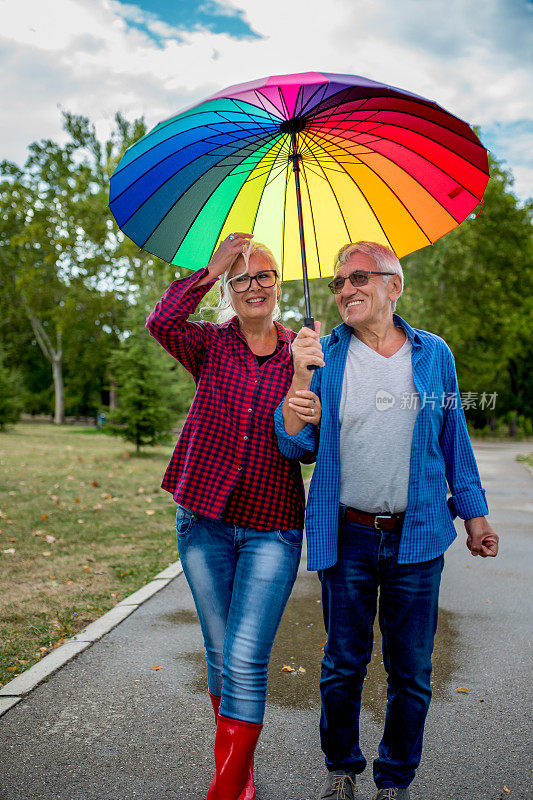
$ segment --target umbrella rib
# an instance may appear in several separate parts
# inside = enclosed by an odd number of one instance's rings
[[[228,98],[239,110],[239,111],[247,116],[251,120],[256,124],[266,133],[273,133],[262,125],[258,123],[257,119],[250,112],[243,110],[245,109],[240,108],[235,98]],[[265,113],[269,113],[265,108]],[[245,128],[242,129],[246,130]]]
[[[281,121],[281,117],[276,117],[269,111],[267,109],[264,102],[264,97],[259,90],[255,89],[254,88],[254,92],[265,113],[269,114],[276,122],[278,129]]]
[[[282,265],[282,281],[284,276],[285,252],[285,235],[286,219],[287,197],[287,191],[289,180],[289,169],[287,168],[285,172],[285,181],[284,200],[283,204],[282,227],[282,259],[281,257]]]
[[[162,164],[168,159],[174,157],[179,150],[177,150],[167,155],[149,167],[139,175],[118,194],[114,197],[112,202],[114,202],[119,198],[144,176],[157,167]],[[234,137],[231,141],[218,145],[218,148],[227,147],[231,147],[235,142],[236,146],[237,151],[240,145],[246,142],[261,141],[262,137],[249,135],[243,138]],[[197,139],[189,144],[188,147],[193,146],[199,142],[204,142],[209,145],[215,137],[210,137]],[[137,162],[145,153],[151,151],[145,151],[130,162],[125,166],[121,173]],[[206,152],[197,158],[205,157],[207,154]],[[198,159],[194,159],[188,163],[193,163]],[[164,142],[168,142],[172,137],[170,137]],[[215,145],[214,149],[218,149]],[[225,134],[228,136],[231,134]]]
[[[141,247],[142,250],[145,244],[151,237],[156,229],[157,229],[172,210],[176,204],[180,201],[183,195],[180,195],[159,220],[156,225],[145,239]],[[161,187],[158,187],[158,189],[154,190],[130,216],[123,224],[124,226],[134,215]],[[187,188],[186,191],[188,191],[203,177],[205,173],[201,173]],[[247,156],[253,154],[244,154],[240,164]],[[220,160],[221,161],[228,156],[223,156]],[[218,166],[218,164],[211,167]]]
[[[432,243],[432,240],[417,220],[409,209],[401,199],[393,188],[374,169],[367,164],[364,166],[371,171],[389,190],[403,207],[409,215],[422,234],[427,239],[428,243]],[[390,244],[390,240],[377,216],[373,211],[372,207],[362,189],[345,169],[345,173],[358,189],[364,197],[367,204],[374,214],[383,232]],[[394,250],[394,248],[391,243],[391,249]]]
[[[466,191],[476,197],[472,191],[465,186],[463,182],[445,170],[439,165],[435,164],[417,151],[405,144],[396,142],[388,137],[383,136],[379,138],[404,148],[429,164],[460,186]],[[384,156],[378,152],[378,154],[390,161],[407,174],[419,185],[443,208],[441,201],[435,196],[431,190],[422,185],[416,177],[407,169],[400,164],[392,156]],[[349,158],[350,152],[344,148],[339,144],[335,144],[335,147],[345,152]],[[366,154],[362,154],[357,157],[362,159]],[[476,169],[480,169],[468,162],[467,163]],[[372,154],[376,152],[370,148]],[[485,175],[484,170],[479,170]],[[479,203],[481,198],[477,198]],[[342,164],[339,160],[337,163]],[[366,162],[362,162],[367,166]]]
[[[410,117],[430,123],[456,136],[483,151],[486,150],[480,142],[474,142],[471,139],[447,126],[443,123],[430,120],[418,114],[397,111],[393,113],[400,113]],[[386,125],[413,133],[423,137],[461,158],[456,151],[438,139],[431,136],[425,133],[421,133],[397,122],[393,123],[389,122],[376,122],[378,127]],[[328,129],[326,123],[331,120],[325,117],[323,125],[318,128],[320,130]],[[465,158],[464,159],[466,161],[484,174],[489,174],[489,173],[473,164]],[[372,116],[381,113],[384,109],[376,109]],[[356,131],[357,124],[352,128],[344,129],[350,131]],[[382,138],[388,141],[394,141],[383,135]],[[366,131],[362,133],[371,133],[371,131]],[[455,120],[460,118],[452,117]],[[366,120],[361,120],[361,122],[366,122]]]
[[[271,182],[269,177],[268,177],[263,187],[259,200],[256,205],[255,210],[252,227],[253,232],[259,209],[265,190],[267,186]],[[280,147],[276,156],[273,160],[269,171],[270,175],[273,172],[277,158],[283,147]],[[286,169],[286,165],[282,165],[282,169]],[[280,171],[276,177],[277,177],[281,174],[282,170]]]
[[[313,233],[314,237],[319,269],[319,277],[322,277],[321,261],[317,237],[315,221],[314,217],[313,208],[311,201],[310,192],[307,178],[306,171],[303,161],[301,163],[301,167],[304,177],[307,194],[311,216]]]
[[[180,242],[176,248],[169,263],[172,263],[177,253],[183,242],[189,233],[192,227],[196,221],[198,214],[192,220],[189,226],[183,236]],[[163,218],[159,221],[158,225],[160,225],[162,220],[169,214],[172,209],[176,204],[176,202],[167,212]],[[219,229],[219,234],[222,229],[226,219],[227,215],[226,216]],[[220,182],[217,187],[212,191],[209,197],[211,197],[216,189],[220,186]],[[247,182],[244,180],[243,185]],[[232,170],[232,172],[228,174],[234,174]],[[205,204],[205,202],[202,206],[202,209]],[[213,251],[212,249],[211,254],[212,256]],[[232,205],[235,201],[235,197]],[[218,235],[217,238],[218,241]],[[241,188],[242,190],[242,185]],[[180,200],[176,201],[177,202]]]
[[[345,170],[343,170],[346,175],[356,187],[363,197],[368,207],[372,213],[376,221],[383,233],[393,252],[394,248],[379,219],[373,208],[361,187],[356,182]],[[342,217],[348,233],[348,238],[351,239],[351,234],[346,222],[335,193],[332,188],[333,194],[338,205]],[[316,142],[317,146],[324,150],[320,144]],[[326,180],[328,180],[325,175]]]
[[[245,139],[234,140],[237,144],[233,151],[236,153],[251,146],[252,143],[261,145],[261,143],[267,141],[267,137],[257,137],[255,140],[254,137],[248,137],[248,141]],[[157,166],[161,165],[166,160],[176,154],[170,154],[163,159],[155,164],[139,176],[112,200],[114,204],[124,193],[128,191],[142,178]],[[177,173],[175,173],[167,178],[163,183],[151,192],[123,223],[126,224],[137,211],[167,182]],[[205,153],[190,161],[181,168],[188,167],[208,155],[213,157],[213,151],[208,152],[210,153]],[[226,143],[213,150],[229,147],[233,143]],[[228,155],[220,157],[220,160],[231,157]],[[210,169],[215,168],[219,164],[213,164]],[[244,143],[247,141],[246,146]],[[238,145],[242,145],[240,148]]]
[[[312,154],[316,161],[317,168],[322,172],[322,176],[329,186],[338,208],[341,217],[347,233],[348,238],[350,238],[350,231],[340,204],[334,189],[326,173],[319,160],[313,152],[311,148],[309,148]],[[318,143],[314,143],[321,149],[324,150]],[[344,169],[341,171],[345,173]],[[318,251],[318,244],[317,246],[317,253]]]
[[[306,116],[305,108],[308,108],[310,103],[316,96],[322,90],[322,97],[320,101],[324,98],[328,86],[330,82],[328,80],[326,83],[320,84],[317,88],[307,100],[304,106],[302,106],[301,114],[300,115],[304,117]],[[315,107],[319,104],[316,102]]]

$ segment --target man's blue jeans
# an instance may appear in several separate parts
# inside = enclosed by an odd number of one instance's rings
[[[224,717],[262,724],[266,698],[268,661],[276,632],[297,575],[301,552],[302,530],[262,531],[200,516],[178,505],[176,523],[178,548],[184,572],[193,595],[201,626],[206,652],[208,688],[212,695],[221,696],[220,712]]]
[[[425,563],[397,564],[400,532],[383,532],[343,520],[342,513],[339,524],[338,559],[336,566],[321,572],[324,621],[328,637],[324,652],[320,684],[322,705],[320,732],[328,769],[343,769],[361,773],[367,764],[359,745],[359,722],[362,688],[373,646],[373,630],[379,589],[379,621],[383,642],[383,659],[388,678],[386,720],[378,757],[374,762],[374,779],[378,788],[408,786],[413,779],[421,756],[424,725],[431,697],[430,677],[432,667],[431,660],[437,623],[439,586],[444,560],[443,555]]]

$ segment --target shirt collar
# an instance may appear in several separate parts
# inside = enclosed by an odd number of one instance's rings
[[[286,344],[290,344],[295,334],[286,328],[278,322],[274,322],[278,336],[278,347],[281,342]],[[245,341],[245,338],[240,329],[238,317],[234,316],[225,324],[228,328],[233,330],[237,336]]]
[[[393,318],[394,324],[403,329],[408,337],[413,347],[420,346],[420,338],[416,330],[409,325],[406,321],[397,314],[393,314]],[[331,336],[334,341],[343,341],[352,335],[352,328],[344,322],[332,329]]]

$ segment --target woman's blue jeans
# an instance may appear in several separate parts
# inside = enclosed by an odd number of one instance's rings
[[[302,531],[297,529],[264,531],[206,518],[178,505],[176,523],[178,548],[184,572],[193,595],[203,635],[206,652],[208,688],[212,695],[221,696],[220,713],[224,716],[258,724],[263,722],[266,697],[268,661],[276,632],[297,575],[302,545]]]
[[[373,646],[373,629],[379,592],[379,622],[383,643],[383,659],[388,681],[386,717],[383,736],[374,765],[374,781],[379,788],[408,786],[413,779],[421,756],[424,725],[431,697],[430,677],[432,668],[431,660],[437,623],[440,580],[444,561],[443,556],[422,563],[398,564],[400,532],[383,532],[340,519],[339,527],[338,560],[335,566],[321,572],[324,620],[328,637],[324,652],[320,684],[322,705],[320,732],[328,769],[344,769],[361,773],[367,765],[359,744],[359,722],[362,688]]]

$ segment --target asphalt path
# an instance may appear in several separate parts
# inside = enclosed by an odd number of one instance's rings
[[[204,800],[212,774],[213,719],[206,688],[201,636],[188,586],[182,574],[103,638],[66,665],[0,718],[0,800]],[[447,553],[441,594],[439,626],[434,656],[433,699],[427,723],[422,763],[411,791],[413,800],[530,800],[533,796],[530,711],[531,582],[533,541],[533,475],[514,459],[518,453],[532,452],[532,443],[476,445],[476,454],[491,510],[490,520],[502,539],[498,559],[473,558],[465,548],[462,524],[458,525],[459,537]],[[265,727],[256,753],[257,800],[316,800],[325,772],[318,736],[319,697],[317,687],[324,634],[318,580],[303,564],[272,653]],[[378,633],[365,687],[361,725],[362,745],[369,764],[375,756],[383,722],[386,687]],[[374,797],[370,767],[360,780],[360,798]]]

